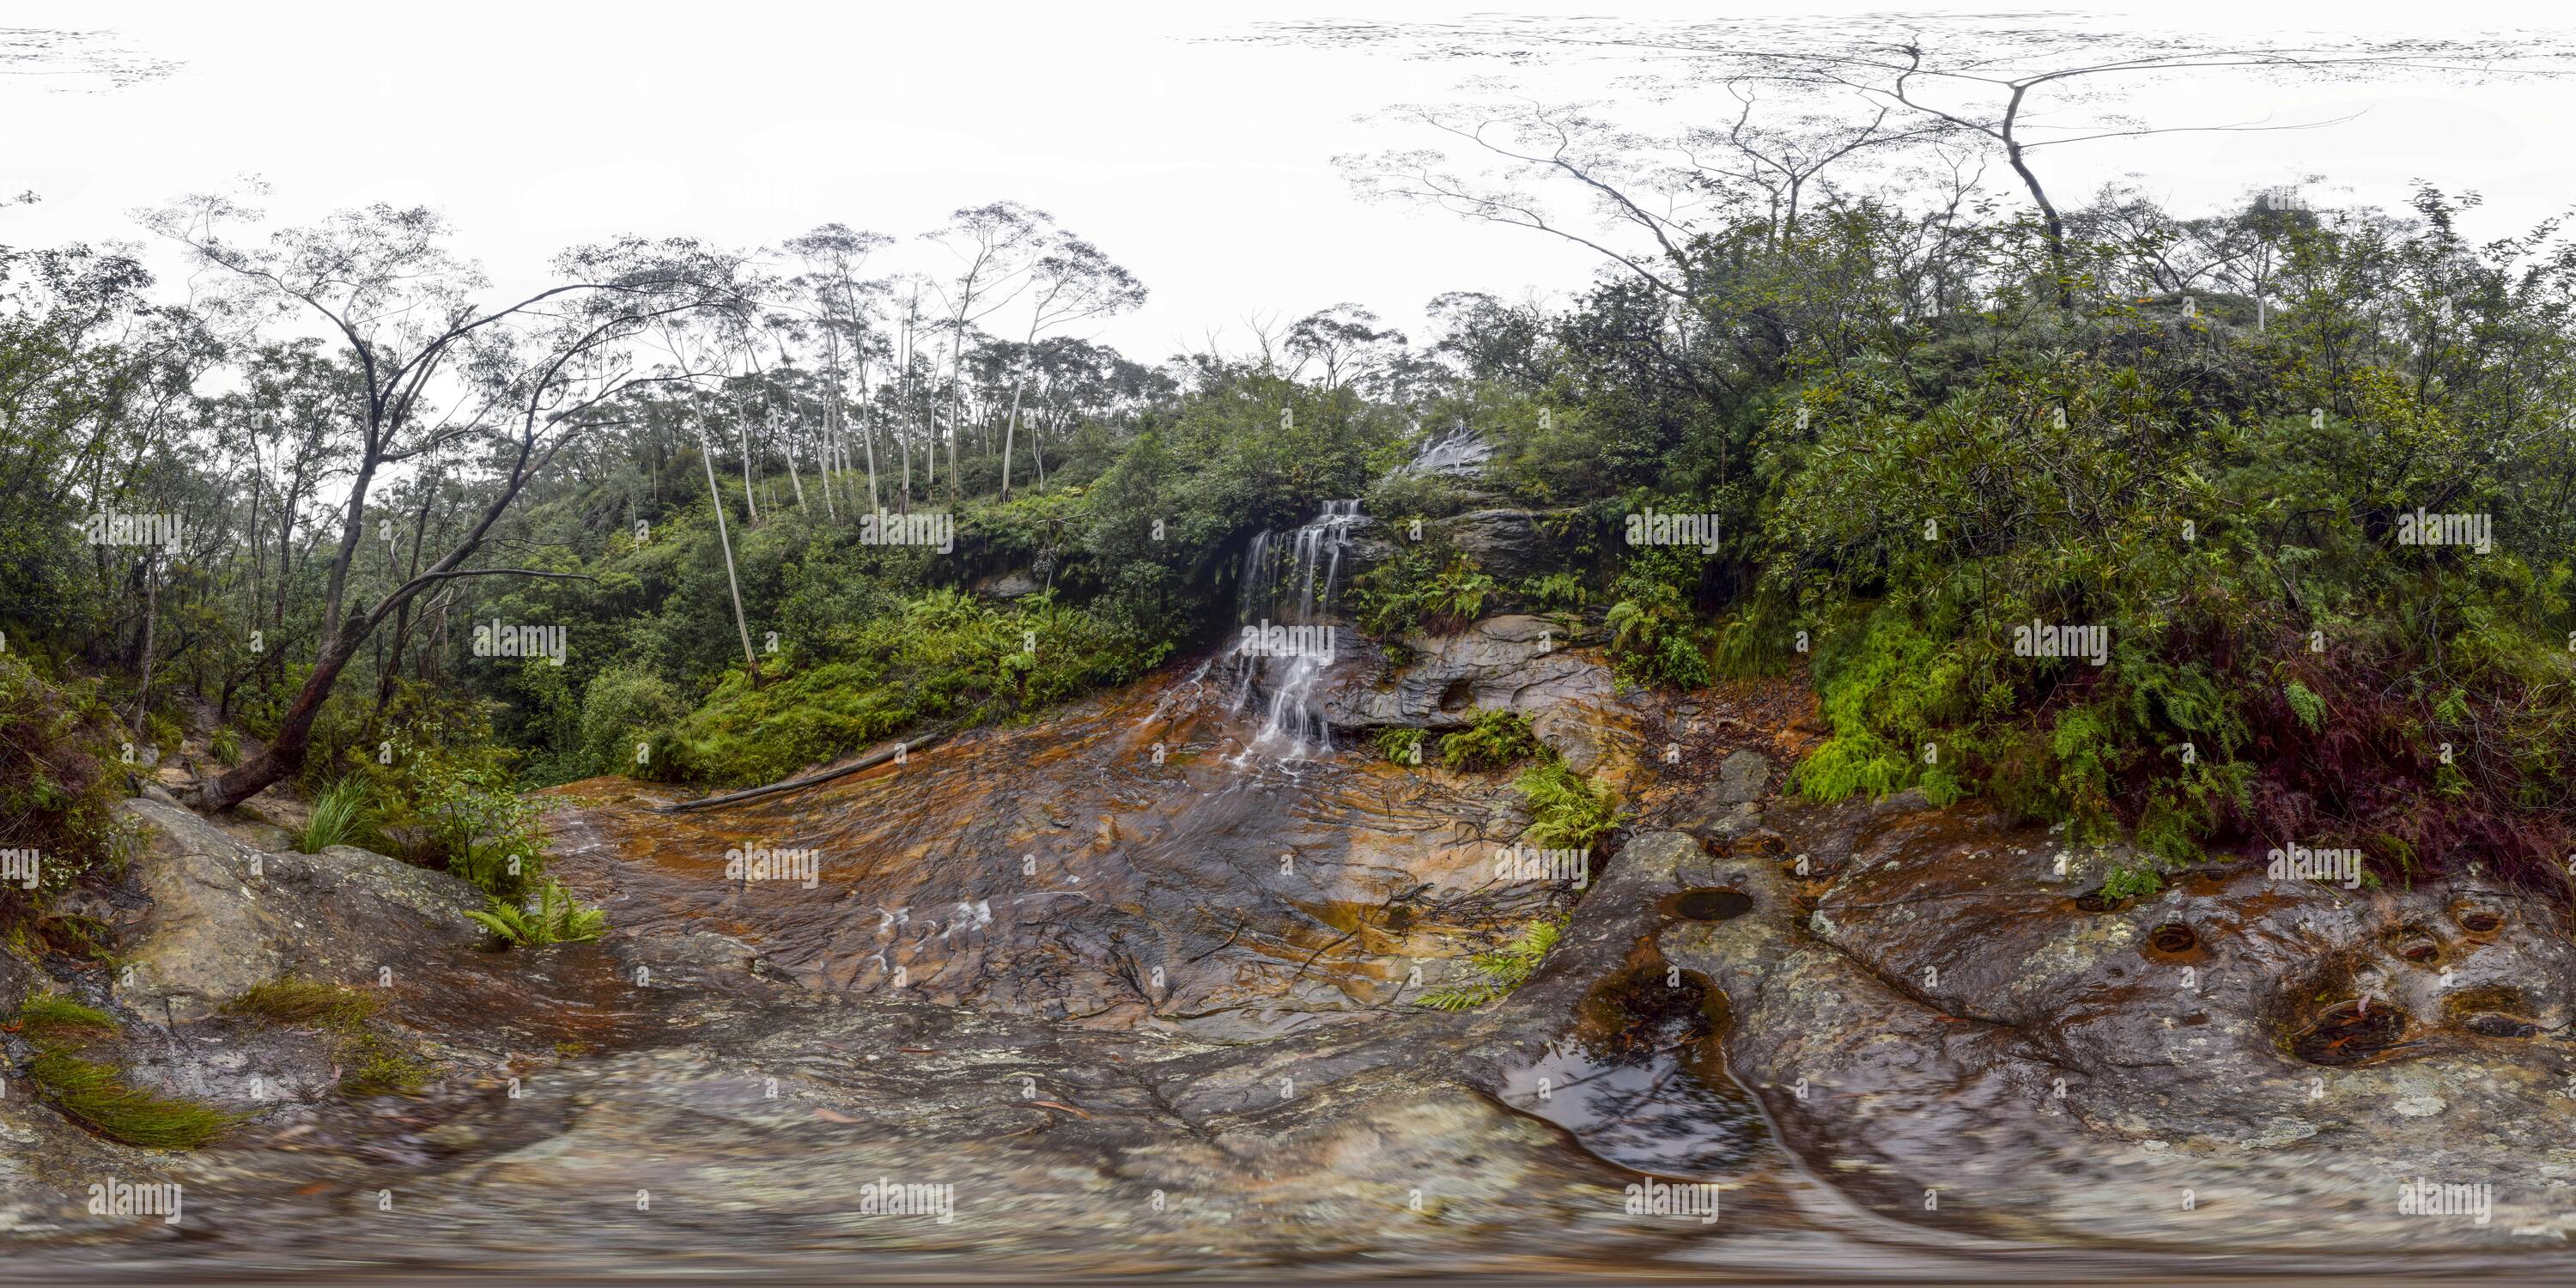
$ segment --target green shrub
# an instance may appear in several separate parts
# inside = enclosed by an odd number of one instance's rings
[[[1462,553],[1451,553],[1445,563],[1434,563],[1434,553],[1409,546],[1355,578],[1349,599],[1361,628],[1372,636],[1398,636],[1418,633],[1453,634],[1481,618],[1489,602],[1499,597],[1500,585]]]
[[[209,737],[209,755],[220,765],[228,768],[237,765],[241,758],[241,747],[238,733],[230,727],[218,727]]]
[[[1374,739],[1376,747],[1389,762],[1417,768],[1422,762],[1421,746],[1425,735],[1423,729],[1407,727],[1392,727],[1379,730]]]
[[[651,764],[654,740],[662,737],[685,715],[685,709],[668,684],[645,668],[629,665],[604,670],[585,688],[578,731],[587,769],[593,773],[634,773],[640,777]]]
[[[1144,642],[1132,626],[1056,603],[1045,593],[999,608],[943,588],[906,602],[901,615],[867,622],[834,648],[844,656],[750,686],[741,672],[730,672],[703,704],[676,723],[648,776],[711,786],[757,785],[853,753],[929,722],[976,723],[1035,712],[1107,684],[1131,680],[1167,657],[1169,644]]]
[[[1698,619],[1690,596],[1700,574],[1694,551],[1651,546],[1633,553],[1612,587],[1614,600],[1604,619],[1612,634],[1609,651],[1619,676],[1633,683],[1658,683],[1682,689],[1703,688],[1712,678],[1707,655],[1709,631]]]
[[[1493,708],[1477,712],[1469,729],[1444,736],[1441,745],[1441,764],[1453,770],[1479,771],[1504,768],[1543,754],[1547,750],[1534,734],[1526,716],[1506,708]]]
[[[94,681],[59,686],[40,677],[19,652],[0,652],[0,831],[10,848],[27,847],[41,851],[39,896],[57,892],[114,862],[118,833],[112,807],[120,792],[115,725]],[[0,921],[33,913],[24,900],[0,894]]]
[[[1518,590],[1522,598],[1542,607],[1565,608],[1579,607],[1587,601],[1588,593],[1580,577],[1570,572],[1558,571],[1548,573],[1529,579]]]
[[[394,731],[390,765],[362,760],[376,803],[374,831],[395,840],[394,852],[407,861],[442,868],[499,899],[515,899],[542,872],[548,839],[539,816],[552,802],[519,792],[505,754],[483,740],[479,725],[460,735],[441,722],[427,721]]]

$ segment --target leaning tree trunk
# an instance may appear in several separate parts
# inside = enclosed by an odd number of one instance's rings
[[[275,735],[261,751],[217,778],[199,785],[193,802],[201,811],[214,812],[232,808],[300,769],[309,746],[312,725],[336,680],[363,642],[366,633],[343,628],[323,653],[281,718]]]

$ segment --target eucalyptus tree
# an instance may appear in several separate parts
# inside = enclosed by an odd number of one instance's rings
[[[564,574],[477,564],[493,527],[560,452],[609,417],[605,410],[644,385],[693,379],[699,372],[639,369],[631,343],[649,327],[684,316],[738,314],[749,307],[743,257],[684,239],[653,241],[630,237],[565,251],[551,265],[558,282],[497,305],[479,300],[490,284],[478,268],[447,250],[447,221],[427,208],[379,204],[254,237],[234,231],[262,217],[227,197],[201,194],[141,215],[147,227],[178,244],[241,305],[317,323],[358,380],[351,416],[330,430],[354,459],[337,542],[322,590],[322,634],[316,655],[266,747],[192,791],[201,808],[228,809],[301,768],[321,706],[367,639],[421,593],[455,579],[491,575],[556,576]],[[364,607],[344,607],[375,486],[390,471],[415,470],[474,456],[492,463],[481,503],[444,550]]]
[[[863,276],[866,260],[895,240],[881,233],[853,230],[835,221],[786,242],[783,248],[806,268],[792,283],[804,301],[822,341],[826,383],[823,469],[827,504],[831,495],[831,472],[846,467],[844,459],[848,375],[855,367],[861,398],[865,398],[869,360],[883,351],[886,342],[874,325],[890,283]],[[858,419],[868,492],[868,513],[882,507],[873,431],[865,414]]]
[[[1012,468],[1023,395],[1041,334],[1095,318],[1104,318],[1140,306],[1148,296],[1147,288],[1087,241],[1060,231],[1030,269],[1030,318],[1013,381],[1010,407],[1003,441],[1000,499],[1010,499]]]
[[[957,460],[958,417],[965,349],[970,331],[1027,290],[1031,272],[1049,248],[1052,216],[1014,202],[1003,201],[954,211],[949,224],[923,236],[948,250],[956,263],[951,274],[936,285],[947,311],[942,325],[949,342],[945,444],[952,507],[960,494]]]

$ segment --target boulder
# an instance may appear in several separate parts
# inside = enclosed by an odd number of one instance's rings
[[[463,913],[483,906],[483,895],[467,882],[353,847],[335,846],[315,855],[264,852],[179,805],[139,797],[118,803],[118,813],[138,827],[142,839],[130,872],[150,906],[127,914],[120,953],[131,969],[117,972],[118,998],[144,1015],[180,1021],[202,1018],[252,986],[288,974],[355,984],[387,965],[399,970],[430,950],[475,942],[481,932]]]

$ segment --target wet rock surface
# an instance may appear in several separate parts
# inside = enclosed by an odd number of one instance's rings
[[[1461,958],[1573,896],[1572,890],[1495,879],[1493,857],[1528,825],[1519,797],[1497,776],[1413,771],[1357,755],[1285,765],[1245,755],[1247,731],[1212,685],[1178,681],[1084,703],[1037,727],[986,731],[807,792],[704,813],[657,813],[676,796],[615,779],[563,788],[555,870],[596,895],[622,936],[699,926],[741,936],[785,974],[820,990],[924,999],[1113,1028],[1154,1027],[1225,1039],[1264,1037],[1375,1011],[1447,982]],[[728,856],[811,855],[814,868],[769,879],[727,878]]]
[[[1728,994],[1737,1020],[1727,1053],[1802,1155],[1821,1163],[1850,1194],[1895,1216],[2053,1242],[2109,1239],[2242,1248],[2559,1247],[2569,1223],[2576,1051],[2542,1035],[2562,1024],[2575,962],[2563,927],[2502,917],[2472,938],[2453,910],[2506,906],[2504,892],[2471,881],[2367,892],[2272,876],[2258,863],[2193,872],[2154,896],[2106,903],[2098,889],[2115,856],[2073,853],[2045,833],[1896,800],[1875,808],[1786,811],[1776,822],[1792,856],[1739,850],[1709,858],[1702,879],[1751,893],[1756,914],[1665,934],[1665,951]],[[2487,1185],[2493,1207],[2485,1216],[2401,1215],[2401,1184]],[[2368,1028],[2332,1026],[2368,1008],[2383,1019]]]
[[[117,806],[144,838],[129,871],[139,899],[111,914],[128,946],[121,955],[132,970],[117,973],[119,1000],[144,1013],[180,1021],[199,1019],[256,984],[287,975],[352,983],[386,969],[405,973],[424,951],[473,943],[481,934],[463,913],[483,906],[482,896],[463,881],[352,847],[336,846],[314,855],[265,850],[167,800],[135,798]]]
[[[1527,824],[1504,776],[1404,771],[1361,755],[1239,765],[1244,722],[1182,671],[1024,729],[989,731],[819,789],[724,810],[662,815],[660,790],[604,779],[558,792],[555,872],[612,915],[606,942],[494,953],[461,922],[470,890],[370,855],[261,856],[262,881],[244,881],[241,834],[138,808],[157,857],[137,866],[150,903],[126,930],[172,972],[239,934],[258,968],[158,984],[53,979],[118,1011],[126,1032],[96,1053],[135,1081],[252,1115],[222,1143],[174,1155],[104,1142],[25,1094],[0,1095],[0,1235],[21,1278],[311,1277],[471,1268],[574,1277],[644,1266],[808,1282],[914,1276],[1600,1274],[2027,1281],[2176,1275],[2564,1274],[2571,1133],[2567,932],[2479,884],[2355,891],[2225,867],[2127,903],[2096,898],[2114,856],[1912,798],[1820,809],[1765,795],[1787,753],[1770,714],[1707,696],[1676,712],[1618,696],[1581,649],[1519,662],[1592,668],[1531,682],[1575,687],[1535,708],[1605,729],[1606,770],[1639,813],[1584,882],[1496,881],[1489,857]],[[365,985],[383,964],[381,1027],[437,1071],[416,1097],[334,1093],[327,1034],[198,1013],[262,970]],[[1498,1003],[1452,1014],[1411,1004],[1539,917],[1569,918],[1532,978]],[[185,1220],[89,1214],[89,1184],[182,1182]],[[2399,1216],[2399,1182],[2490,1183],[2493,1218]],[[816,881],[725,879],[725,851],[817,850]],[[869,1211],[863,1185],[949,1186],[920,1214]],[[1637,1209],[1660,1186],[1709,1186],[1718,1216]]]

